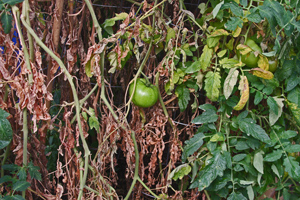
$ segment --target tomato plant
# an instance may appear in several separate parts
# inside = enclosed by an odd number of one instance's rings
[[[157,101],[158,99],[158,93],[159,95],[158,88],[154,85],[152,84],[147,80],[143,78],[138,78],[136,82],[136,85],[134,93],[132,100],[133,103],[138,106],[141,107],[145,108],[153,106]],[[133,92],[134,88],[134,82],[130,84],[129,91],[129,95],[131,96]]]

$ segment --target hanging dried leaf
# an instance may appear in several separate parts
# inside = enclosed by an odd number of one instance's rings
[[[239,83],[239,89],[238,87],[239,91],[240,89],[241,97],[238,103],[233,109],[236,110],[242,110],[248,101],[249,97],[249,85],[248,80],[246,76],[241,76],[241,79]]]

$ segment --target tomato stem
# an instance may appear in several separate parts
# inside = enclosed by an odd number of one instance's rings
[[[146,81],[146,83],[145,83],[148,88],[151,84],[151,82],[150,82],[148,77],[141,71],[141,73],[144,77]]]

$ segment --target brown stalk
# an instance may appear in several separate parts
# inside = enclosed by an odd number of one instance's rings
[[[63,7],[64,5],[64,1],[58,0],[56,0],[55,7],[55,9],[53,19],[53,29],[52,36],[54,47],[53,51],[56,52],[57,52],[58,46],[60,39],[60,34],[62,18]],[[55,74],[51,74],[51,70],[52,66],[51,57],[48,55],[47,61],[48,59],[49,63],[48,61],[47,78],[47,82],[48,88],[49,93],[52,93],[53,87],[53,82],[50,82],[52,79],[54,75]],[[51,108],[50,107],[50,101],[47,101],[46,104],[47,109]]]

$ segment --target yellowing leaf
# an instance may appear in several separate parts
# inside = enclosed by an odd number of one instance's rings
[[[297,124],[300,125],[300,109],[297,104],[294,103],[287,100],[286,100],[289,110],[291,111],[294,117],[294,120],[295,118]]]
[[[208,36],[208,38],[220,36],[226,36],[230,34],[225,30],[223,29],[217,29],[217,30],[212,33],[212,34]]]
[[[215,31],[212,34],[207,36],[207,44],[209,48],[211,48],[215,47],[218,43],[221,37],[222,36],[226,36],[230,34],[225,30],[223,29],[219,29]]]
[[[200,58],[201,67],[203,71],[205,71],[209,65],[212,57],[213,50],[209,48],[208,47],[206,44],[203,50],[203,52]]]
[[[269,69],[269,63],[267,57],[264,56],[259,54],[258,67],[266,71],[270,70]]]
[[[239,83],[239,89],[238,87],[239,91],[240,89],[241,97],[238,103],[233,109],[236,110],[242,110],[246,104],[249,98],[249,84],[246,76],[241,76],[241,79]]]
[[[260,68],[254,68],[252,69],[251,70],[251,71],[253,74],[254,75],[261,78],[271,80],[269,79],[273,79],[274,76],[272,72],[264,70]]]
[[[237,51],[238,49],[242,55],[245,55],[251,52],[253,50],[248,46],[243,44],[239,44],[237,47]]]
[[[242,29],[238,26],[237,27],[233,33],[232,32],[233,36],[234,37],[238,37],[240,34]]]

